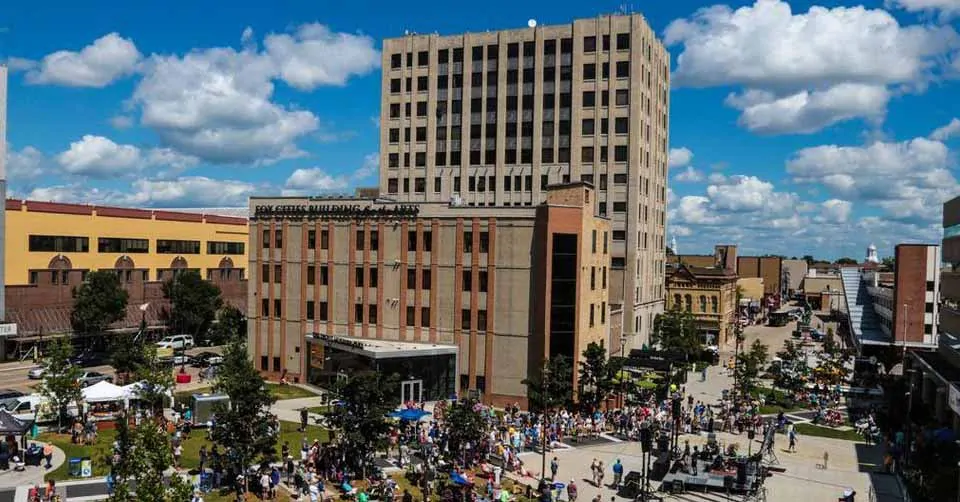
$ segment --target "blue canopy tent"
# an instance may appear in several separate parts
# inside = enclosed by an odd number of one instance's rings
[[[390,418],[395,418],[406,421],[418,421],[424,417],[430,415],[430,413],[419,409],[404,409],[399,411],[395,411],[389,414]]]

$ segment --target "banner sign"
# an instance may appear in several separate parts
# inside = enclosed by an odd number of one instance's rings
[[[366,219],[413,219],[419,214],[420,208],[416,205],[408,205],[339,204],[335,205],[261,205],[255,206],[251,220],[268,219],[291,219],[300,220],[304,219],[335,220]]]

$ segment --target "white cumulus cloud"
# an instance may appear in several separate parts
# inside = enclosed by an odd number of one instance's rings
[[[692,151],[684,146],[679,148],[671,148],[669,152],[668,161],[668,167],[673,168],[686,166],[692,161],[693,155]]]
[[[123,77],[132,74],[141,58],[141,54],[131,40],[124,38],[117,33],[110,33],[98,39],[78,52],[63,50],[49,54],[33,66],[26,74],[27,82],[33,84],[47,84],[77,87],[87,87],[102,88]]]
[[[960,14],[960,1],[956,0],[888,0],[885,2],[888,7],[900,8],[909,12],[938,13],[943,20],[947,20]]]
[[[934,130],[930,135],[930,139],[941,141],[945,141],[950,139],[960,133],[960,119],[954,117],[950,122],[945,125]]]
[[[804,13],[794,13],[787,2],[779,0],[757,0],[755,4],[735,9],[722,4],[700,9],[692,17],[673,21],[665,31],[665,43],[682,46],[672,84],[677,86],[708,87],[734,86],[745,89],[739,97],[727,102],[744,112],[739,122],[746,128],[768,133],[812,132],[841,121],[857,118],[875,120],[884,116],[891,88],[921,88],[936,72],[949,54],[960,45],[960,38],[952,28],[944,26],[902,25],[887,11],[859,6],[827,8],[814,6]]]
[[[674,180],[680,182],[699,182],[704,180],[704,174],[700,171],[694,168],[693,166],[688,165],[680,172],[674,176]]]
[[[54,158],[66,173],[93,178],[105,178],[132,174],[146,167],[153,166],[165,166],[181,170],[195,165],[199,162],[196,158],[185,156],[168,148],[154,148],[144,151],[133,145],[118,144],[108,138],[95,135],[85,135],[79,140],[72,142],[69,148]]]

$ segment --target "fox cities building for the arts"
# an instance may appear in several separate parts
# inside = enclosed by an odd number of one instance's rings
[[[588,182],[549,186],[545,204],[531,207],[473,207],[441,202],[399,203],[380,199],[254,198],[250,199],[249,346],[255,365],[267,376],[328,386],[357,372],[374,371],[401,377],[399,400],[435,400],[466,392],[492,403],[525,405],[526,388],[521,382],[539,370],[545,357],[561,354],[576,362],[590,341],[609,345],[610,310],[607,298],[611,243],[610,220],[594,215],[595,190]]]

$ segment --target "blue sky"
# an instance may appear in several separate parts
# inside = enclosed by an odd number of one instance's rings
[[[122,2],[118,0],[55,1],[14,3],[0,10],[0,54],[10,65],[7,173],[13,196],[33,199],[156,207],[241,206],[250,194],[350,192],[356,185],[376,185],[378,140],[380,40],[410,31],[447,34],[524,26],[530,17],[548,25],[619,10],[618,2],[531,1],[518,11],[516,2],[489,0],[479,12],[441,1],[418,2],[416,10],[398,2],[233,1],[227,9],[215,1]],[[957,85],[960,78],[960,0],[902,0],[817,4],[768,0],[722,4],[683,1],[651,3],[643,13],[672,53],[669,238],[676,237],[680,252],[705,252],[718,242],[736,243],[747,253],[860,257],[867,244],[874,241],[887,256],[897,242],[939,241],[940,203],[960,193],[954,172],[960,131]]]

